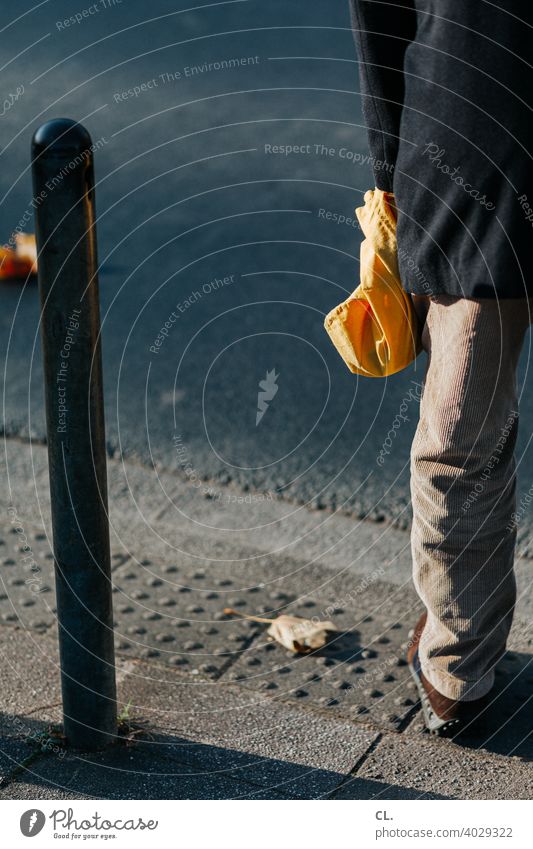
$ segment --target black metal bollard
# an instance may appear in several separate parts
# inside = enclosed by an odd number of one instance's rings
[[[35,132],[32,142],[32,165],[36,227],[49,464],[63,704],[64,730],[69,745],[86,750],[96,749],[113,741],[117,720],[106,467],[96,241],[94,201],[94,178],[92,144],[89,133],[80,125],[66,118],[46,123]]]

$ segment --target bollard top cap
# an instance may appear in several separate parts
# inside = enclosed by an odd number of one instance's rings
[[[80,152],[88,149],[92,143],[90,134],[83,125],[69,118],[59,118],[47,122],[39,127],[34,133],[32,141],[32,160],[42,154],[55,156]]]

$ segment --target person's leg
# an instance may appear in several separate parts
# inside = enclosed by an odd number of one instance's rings
[[[429,613],[419,646],[422,672],[437,691],[451,699],[469,701],[483,697],[493,685],[495,664],[504,650],[512,619],[515,596],[513,560],[516,533],[511,520],[515,499],[514,449],[518,427],[516,369],[525,331],[530,321],[528,300],[469,300],[444,296],[431,299],[422,338],[429,358],[418,426],[411,453],[411,488],[413,508],[412,548],[415,586]]]

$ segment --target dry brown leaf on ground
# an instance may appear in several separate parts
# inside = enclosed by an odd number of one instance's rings
[[[337,630],[334,624],[330,621],[316,621],[289,615],[281,615],[272,619],[261,617],[246,615],[230,608],[224,608],[224,614],[240,616],[245,619],[261,623],[270,624],[267,633],[275,640],[286,648],[296,653],[305,654],[322,647],[326,644],[331,634]]]

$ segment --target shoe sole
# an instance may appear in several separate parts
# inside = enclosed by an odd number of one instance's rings
[[[411,675],[416,685],[422,710],[424,721],[426,728],[431,735],[442,737],[452,736],[459,731],[462,723],[460,719],[444,720],[435,713],[431,705],[420,676],[420,665],[418,651],[415,652],[413,662],[408,664]]]

